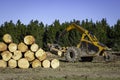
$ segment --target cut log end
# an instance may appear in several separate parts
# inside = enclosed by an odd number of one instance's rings
[[[10,43],[13,42],[12,38],[10,34],[5,34],[3,37],[3,41],[6,43]]]
[[[29,64],[30,65],[27,59],[25,58],[21,58],[23,59],[19,59],[18,62],[18,67],[24,69],[25,69],[29,68]]]
[[[8,51],[5,51],[1,53],[2,59],[5,61],[7,61],[11,59],[12,55],[12,53]]]
[[[13,52],[17,50],[17,44],[15,43],[10,43],[8,46],[9,51],[12,52]]]
[[[42,67],[41,66],[41,62],[37,59],[35,59],[32,63],[32,68]]]
[[[54,59],[52,60],[51,61],[51,67],[54,69],[58,68],[60,65],[60,64],[59,60],[55,59]]]
[[[34,43],[35,42],[35,38],[31,35],[28,35],[24,37],[24,43],[28,45],[30,45]]]
[[[46,59],[46,61],[45,59],[42,63],[43,68],[50,68],[50,61]]]
[[[0,60],[0,68],[6,68],[7,66],[7,62],[3,60]]]
[[[17,66],[17,61],[13,59],[10,59],[8,62],[8,67],[12,68],[16,68]]]
[[[7,46],[4,42],[0,42],[0,51],[4,51],[7,50]]]

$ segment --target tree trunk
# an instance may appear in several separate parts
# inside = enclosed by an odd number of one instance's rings
[[[41,62],[37,59],[35,59],[32,63],[32,68],[42,67],[41,66]]]
[[[11,59],[12,55],[12,53],[8,51],[5,51],[1,53],[2,59],[5,61],[9,61],[7,60]]]
[[[36,57],[41,61],[45,60],[47,56],[44,50],[40,48],[35,54]]]
[[[59,60],[55,59],[54,59],[52,60],[51,61],[51,67],[54,69],[59,67],[60,65],[60,64]]]
[[[6,43],[10,43],[13,42],[12,38],[10,34],[5,34],[3,37],[3,41]]]
[[[13,59],[10,59],[8,62],[8,67],[12,68],[16,68],[17,66],[17,61]]]
[[[32,44],[30,48],[32,50],[30,51],[36,52],[38,49],[39,48],[38,44],[34,43],[35,44]]]
[[[29,61],[31,61],[35,59],[34,54],[35,53],[29,50],[28,51],[24,53],[24,57]]]
[[[7,66],[7,62],[3,60],[0,60],[0,68],[6,68]]]
[[[24,69],[29,68],[29,64],[30,65],[28,60],[26,58],[22,58],[18,60],[18,67]]]
[[[28,50],[28,46],[26,45],[22,42],[18,44],[18,50],[20,50],[22,52],[26,52]]]
[[[15,43],[10,43],[8,46],[9,51],[12,52],[13,52],[17,50],[17,44]]]
[[[15,60],[19,60],[22,56],[22,55],[21,51],[17,50],[13,52],[12,58]]]
[[[35,42],[35,38],[31,35],[28,35],[24,37],[24,43],[28,45],[30,45],[34,43]]]
[[[4,51],[7,50],[7,46],[4,42],[0,42],[0,51]]]
[[[42,63],[42,67],[45,68],[50,68],[50,61],[46,59],[46,61],[45,59]]]

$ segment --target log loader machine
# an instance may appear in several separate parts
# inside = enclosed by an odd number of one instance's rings
[[[62,49],[57,43],[57,46],[53,44],[50,46],[49,45],[50,50],[59,51],[64,51],[65,54],[64,55],[66,60],[70,62],[82,61],[87,60],[94,60],[92,59],[96,57],[97,58],[103,57],[101,58],[104,59],[106,61],[110,60],[111,56],[110,57],[111,53],[109,53],[111,49],[109,48],[105,45],[99,42],[97,38],[92,33],[80,26],[74,23],[73,23],[67,27],[59,36],[60,37],[64,35],[65,33],[70,31],[74,29],[78,30],[82,35],[82,36],[79,43],[78,43],[76,47],[75,46],[69,47],[65,50],[60,50]]]

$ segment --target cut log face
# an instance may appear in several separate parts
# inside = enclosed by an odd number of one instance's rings
[[[31,35],[28,35],[24,37],[24,43],[28,45],[30,45],[34,43],[35,42],[35,38]]]
[[[24,53],[24,57],[29,61],[31,61],[35,59],[34,54],[35,53],[29,50],[28,51]]]
[[[43,68],[50,68],[50,61],[46,59],[46,61],[45,59],[42,63]]]
[[[12,42],[12,38],[10,34],[5,34],[3,37],[3,41],[6,43],[11,43]]]
[[[3,60],[0,60],[0,68],[6,68],[7,66],[7,62]]]
[[[13,59],[10,59],[8,62],[8,67],[12,68],[16,68],[17,66],[17,61]]]
[[[51,67],[54,69],[59,67],[60,65],[60,64],[59,60],[55,59],[54,59],[52,60],[51,61]]]
[[[9,61],[7,60],[11,59],[12,55],[12,53],[8,51],[5,51],[1,53],[2,59],[5,61]]]
[[[4,51],[7,50],[7,46],[4,42],[0,42],[0,51]]]
[[[24,69],[29,68],[29,64],[30,65],[28,60],[26,58],[22,58],[18,60],[18,67]]]
[[[44,50],[40,48],[35,54],[36,57],[41,61],[45,60],[47,56]]]
[[[41,62],[37,59],[35,59],[32,63],[32,68],[42,67],[41,66]]]
[[[17,44],[15,43],[10,43],[8,46],[9,51],[12,52],[13,52],[17,50]]]
[[[22,56],[22,55],[21,51],[17,50],[13,52],[12,58],[15,60],[19,60]]]
[[[39,48],[38,44],[34,43],[35,44],[32,44],[30,48],[32,50],[30,51],[36,52],[38,49]]]
[[[26,52],[28,50],[28,46],[26,45],[22,42],[18,44],[18,50],[20,50],[22,52]]]

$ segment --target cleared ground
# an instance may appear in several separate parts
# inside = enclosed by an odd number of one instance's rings
[[[8,68],[2,69],[4,68],[0,68],[0,80],[74,80],[72,79],[77,80],[120,80],[120,61],[112,62],[82,62],[72,63],[61,61],[60,63],[60,67],[56,69],[48,68],[49,69],[41,68],[41,67],[33,69],[34,68],[25,69],[21,69],[17,68],[13,69]]]

